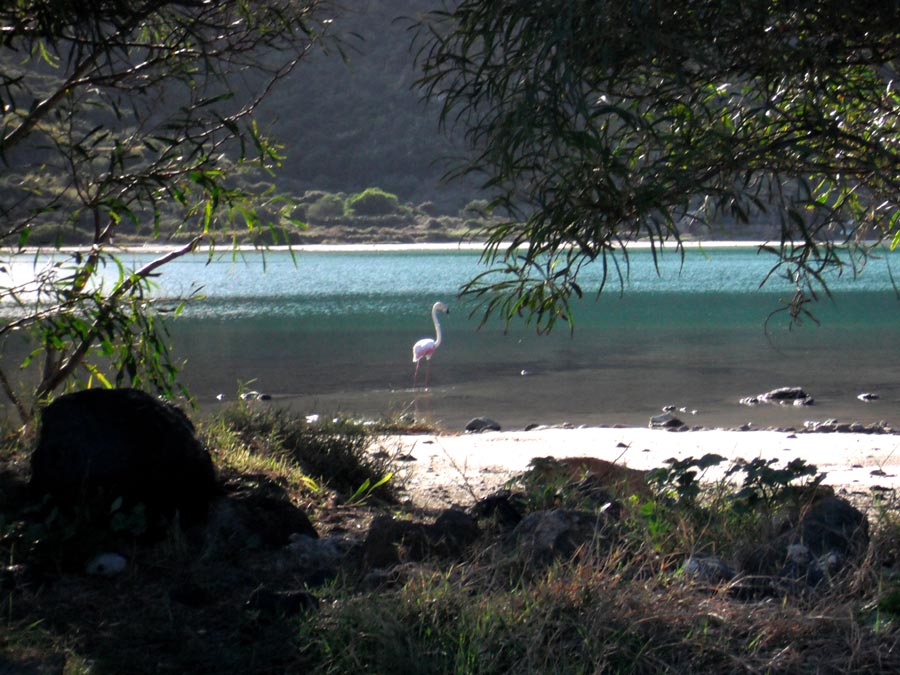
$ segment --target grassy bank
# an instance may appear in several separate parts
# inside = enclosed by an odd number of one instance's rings
[[[100,523],[44,511],[26,495],[28,441],[10,440],[4,445],[0,481],[0,553],[3,557],[0,672],[48,673],[229,672],[389,673],[786,672],[897,672],[900,668],[900,582],[896,580],[900,520],[893,494],[870,495],[863,501],[871,523],[866,548],[855,562],[818,586],[757,595],[735,593],[736,584],[695,579],[685,572],[685,559],[704,554],[729,559],[773,535],[780,519],[824,490],[814,467],[741,466],[743,482],[710,485],[699,482],[709,458],[667,466],[638,483],[595,486],[584,477],[538,464],[510,486],[511,498],[524,513],[575,512],[607,522],[595,535],[546,561],[524,556],[510,543],[513,535],[496,514],[479,516],[480,537],[460,555],[401,556],[401,563],[378,573],[354,561],[318,578],[299,566],[288,533],[277,528],[287,513],[305,512],[322,539],[363,541],[373,519],[387,514],[403,521],[431,522],[437,514],[422,511],[397,477],[400,456],[367,451],[374,437],[399,430],[395,423],[365,426],[341,420],[316,425],[277,410],[237,406],[202,426],[230,506],[244,508],[240,527],[218,512],[204,530],[184,532],[173,527],[161,541],[144,542],[134,513]],[[85,575],[81,559],[100,550],[117,550],[129,560],[125,572],[111,577]]]

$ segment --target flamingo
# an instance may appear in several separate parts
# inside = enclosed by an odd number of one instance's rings
[[[412,359],[416,366],[413,386],[416,386],[419,365],[422,358],[427,360],[427,365],[425,381],[426,389],[428,385],[428,377],[430,370],[430,359],[442,341],[441,327],[437,317],[437,311],[449,314],[449,308],[443,302],[435,302],[432,308],[431,314],[436,333],[436,338],[424,338],[417,341],[413,347]]]

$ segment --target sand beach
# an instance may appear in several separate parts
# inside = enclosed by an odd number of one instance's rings
[[[664,466],[667,459],[699,458],[707,453],[716,453],[730,460],[777,459],[779,467],[796,458],[802,458],[827,474],[824,483],[845,494],[869,495],[873,489],[890,491],[900,487],[900,434],[822,433],[770,431],[740,431],[716,429],[678,432],[646,428],[591,428],[547,428],[524,431],[389,436],[379,441],[380,449],[398,453],[401,477],[407,481],[409,497],[424,506],[439,508],[455,504],[468,505],[498,489],[513,476],[526,470],[533,457],[593,457],[622,464],[631,468],[646,470]],[[711,481],[720,479],[731,460],[708,471],[703,478]]]

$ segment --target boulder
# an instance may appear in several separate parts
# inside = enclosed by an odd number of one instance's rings
[[[686,578],[695,581],[715,585],[731,581],[737,576],[736,571],[722,559],[716,556],[690,556],[684,564],[683,573]]]
[[[800,582],[804,586],[814,586],[840,572],[848,566],[860,563],[865,555],[869,539],[869,526],[867,516],[841,497],[826,496],[817,500],[785,523],[780,534],[770,541],[748,552],[742,561],[741,570],[745,574],[767,576],[780,581]]]
[[[420,561],[433,556],[454,557],[461,555],[465,548],[475,541],[481,534],[474,517],[456,509],[447,509],[431,524],[396,519],[388,515],[377,516],[372,523],[363,544],[363,562],[367,568],[390,567],[405,561]]]
[[[744,405],[756,405],[762,403],[766,403],[778,405],[788,405],[801,406],[812,405],[815,400],[800,387],[791,386],[777,388],[757,396],[741,398],[740,403]]]
[[[501,431],[501,427],[499,423],[488,417],[477,417],[469,421],[466,425],[465,429],[466,433],[481,433],[487,431]]]
[[[552,509],[530,513],[517,525],[512,534],[516,550],[520,559],[538,566],[545,566],[557,559],[572,557],[580,548],[604,541],[603,530],[612,520],[603,513],[566,509]]]
[[[209,502],[218,492],[215,470],[209,453],[196,436],[194,426],[180,409],[135,389],[91,389],[62,396],[43,410],[38,441],[31,458],[31,490],[38,495],[50,495],[63,504],[93,503],[98,499],[106,505],[120,498],[124,508],[144,504],[150,526],[160,518],[170,522],[178,514],[182,525],[195,524],[205,520]]]
[[[650,419],[649,426],[651,428],[674,429],[678,429],[685,426],[682,420],[670,412],[666,412],[662,414],[655,416]]]

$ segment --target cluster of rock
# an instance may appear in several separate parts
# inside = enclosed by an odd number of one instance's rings
[[[783,522],[773,539],[743,553],[732,564],[717,556],[691,556],[682,568],[685,576],[695,581],[712,584],[728,583],[728,593],[739,598],[753,598],[807,592],[837,578],[862,562],[869,542],[869,524],[866,516],[846,500],[833,496],[826,496],[814,502],[806,508],[789,515]]]
[[[811,420],[805,421],[803,431],[813,433],[849,433],[872,434],[892,434],[896,431],[884,421],[880,421],[868,424],[863,424],[858,422],[846,423],[840,422],[835,419],[830,419],[823,421],[817,421]]]

